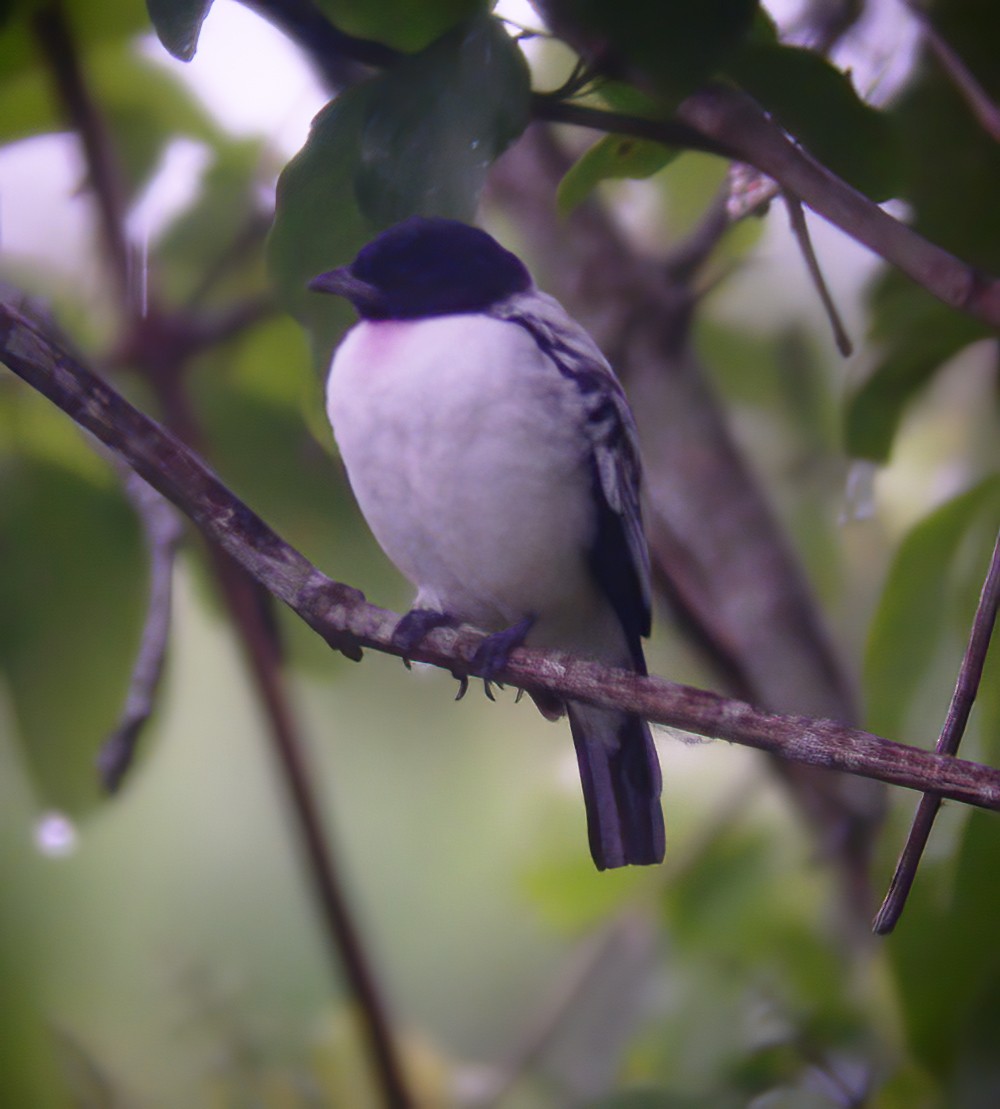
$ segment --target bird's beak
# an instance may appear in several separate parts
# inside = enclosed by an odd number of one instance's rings
[[[360,310],[377,308],[381,304],[382,295],[375,287],[353,275],[348,267],[340,267],[319,275],[308,282],[308,288],[313,291],[341,296],[347,299]]]

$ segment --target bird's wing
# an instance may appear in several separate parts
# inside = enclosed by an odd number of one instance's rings
[[[527,329],[561,375],[573,382],[579,393],[583,414],[583,429],[589,441],[597,524],[589,558],[595,578],[612,604],[622,624],[636,670],[646,672],[640,640],[651,631],[651,603],[649,555],[643,530],[640,503],[641,465],[635,424],[623,391],[608,362],[587,333],[554,299],[534,291],[511,298],[494,309],[497,316]]]

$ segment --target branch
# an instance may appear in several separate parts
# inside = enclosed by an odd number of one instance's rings
[[[330,580],[233,495],[194,453],[134,407],[10,306],[0,304],[0,358],[16,373],[92,433],[194,521],[204,533],[335,648],[358,660],[363,646],[398,655],[391,642],[397,616],[365,602],[356,589]],[[1000,812],[1000,771],[972,762],[922,750],[826,720],[766,713],[711,692],[611,668],[560,653],[521,649],[515,651],[500,678],[519,688],[550,691],[563,698],[633,712],[653,722],[765,750],[789,760],[876,779]],[[483,636],[471,628],[435,630],[410,656],[453,672],[470,672],[473,655]]]
[[[172,601],[172,582],[175,553],[183,533],[180,522],[172,506],[134,471],[125,469],[124,487],[142,525],[150,560],[150,587],[146,618],[121,717],[117,726],[101,748],[97,762],[101,778],[108,792],[115,793],[129,768],[142,731],[152,714],[163,671],[169,641]]]
[[[1000,281],[967,264],[891,216],[796,145],[752,99],[734,88],[710,86],[692,95],[679,106],[673,119],[660,121],[628,116],[573,104],[555,104],[537,95],[533,102],[536,117],[659,141],[667,145],[711,152],[750,164],[770,177],[820,215],[903,272],[949,306],[966,313],[993,327],[1000,327]]]
[[[935,751],[944,755],[956,754],[976,697],[1000,603],[1000,533],[998,533],[989,570],[982,589],[969,640],[943,727]],[[922,798],[884,901],[874,921],[873,928],[876,934],[887,934],[893,930],[903,910],[942,799],[940,794],[928,793]]]

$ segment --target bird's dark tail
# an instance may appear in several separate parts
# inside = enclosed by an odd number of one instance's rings
[[[583,788],[591,853],[598,869],[602,870],[631,864],[645,865],[663,862],[665,848],[664,823],[660,801],[661,775],[657,756],[647,724],[639,717],[577,703],[569,703],[567,707]]]

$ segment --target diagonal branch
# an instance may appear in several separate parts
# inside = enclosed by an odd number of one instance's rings
[[[943,727],[936,746],[938,754],[954,756],[958,749],[977,693],[1000,604],[1000,533],[998,533],[989,570],[982,589],[969,640]],[[876,934],[887,934],[893,930],[903,910],[942,800],[941,794],[927,793],[921,800],[884,901],[873,924]]]
[[[131,764],[140,735],[153,712],[162,676],[169,641],[172,601],[172,583],[175,554],[182,536],[181,523],[173,507],[134,471],[122,466],[126,494],[133,505],[142,525],[149,554],[149,597],[145,622],[122,713],[117,726],[105,742],[98,756],[99,773],[107,791],[115,793]]]
[[[193,520],[205,534],[335,648],[357,660],[364,646],[399,655],[392,643],[396,615],[366,603],[356,589],[331,581],[241,502],[193,452],[134,407],[12,307],[0,303],[0,361],[85,427]],[[921,750],[827,720],[769,713],[711,692],[614,669],[554,652],[520,649],[515,651],[500,678],[519,688],[550,691],[566,699],[624,709],[661,724],[762,749],[789,760],[869,777],[1000,812],[1000,771],[968,761]],[[466,673],[482,636],[471,628],[435,630],[411,655],[414,660]]]

